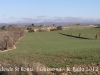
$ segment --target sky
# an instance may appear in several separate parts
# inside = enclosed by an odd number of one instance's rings
[[[0,23],[24,23],[22,22],[26,23],[31,22],[31,23],[38,22],[84,22],[89,21],[96,22],[100,22],[100,0],[0,0]]]

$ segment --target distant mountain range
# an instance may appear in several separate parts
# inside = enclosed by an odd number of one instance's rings
[[[82,24],[100,24],[100,22],[39,22],[37,23],[33,23],[35,26],[38,26],[43,24],[47,26],[55,24],[56,25],[61,26],[68,25],[79,24],[77,23]],[[0,26],[4,26],[4,25],[8,26],[9,25],[31,25],[32,23],[0,23]]]

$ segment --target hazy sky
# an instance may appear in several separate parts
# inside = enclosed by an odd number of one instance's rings
[[[78,22],[89,21],[100,21],[100,0],[0,0],[0,23],[18,22],[40,22],[44,21],[49,22],[53,21],[62,22],[73,22],[80,21]]]

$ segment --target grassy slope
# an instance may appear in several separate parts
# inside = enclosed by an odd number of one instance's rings
[[[80,30],[69,30],[61,31],[45,32],[30,33],[26,33],[25,37],[22,39],[21,39],[20,43],[17,44],[17,49],[12,51],[9,51],[4,53],[0,53],[0,60],[2,61],[6,60],[10,62],[15,62],[13,61],[17,56],[17,58],[21,58],[25,59],[30,62],[34,61],[36,62],[40,62],[47,65],[47,66],[54,67],[66,67],[64,66],[71,64],[69,65],[74,64],[83,64],[95,62],[99,62],[100,60],[100,35],[98,39],[99,40],[91,40],[81,39],[65,36],[58,33],[59,32],[65,33],[70,32],[74,34],[72,35],[78,35],[79,31],[80,33],[81,31],[82,35],[86,35],[87,33],[87,37],[92,38],[94,38],[95,33],[96,33],[100,32],[100,29],[84,29]]]

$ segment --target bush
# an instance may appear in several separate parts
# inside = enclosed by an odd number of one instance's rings
[[[27,28],[27,30],[31,30],[33,28]]]
[[[63,29],[62,26],[58,26],[57,28],[58,30],[62,30]]]
[[[13,49],[15,44],[17,43],[15,42],[18,42],[21,37],[24,36],[24,30],[22,30],[17,27],[11,27],[7,30],[9,31],[7,31],[1,36],[0,41],[0,49],[3,50],[9,49]]]
[[[2,30],[6,30],[6,26],[2,26],[1,28]]]

